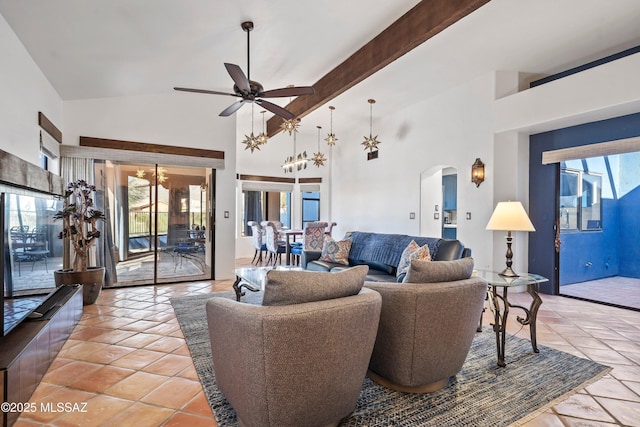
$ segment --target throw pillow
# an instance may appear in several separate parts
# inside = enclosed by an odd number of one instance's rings
[[[349,265],[348,259],[352,241],[348,239],[336,241],[330,236],[325,236],[324,242],[321,255],[319,259],[323,261],[347,265]]]
[[[413,239],[409,244],[404,250],[401,256],[400,261],[398,265],[396,273],[396,278],[403,274],[406,274],[413,260],[418,260],[431,261],[430,251],[429,250],[428,245],[419,246]]]
[[[465,258],[449,261],[429,261],[429,262],[417,260],[412,261],[410,267],[404,280],[405,283],[424,283],[445,282],[466,279],[471,277],[473,271],[474,261],[470,256]]]
[[[358,266],[334,273],[329,272],[272,270],[267,272],[267,278],[262,305],[266,306],[287,305],[326,300],[335,298],[339,298],[359,294],[368,271],[368,266]]]

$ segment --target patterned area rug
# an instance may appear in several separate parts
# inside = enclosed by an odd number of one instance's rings
[[[437,392],[425,394],[407,394],[387,389],[366,378],[356,408],[350,416],[342,420],[340,426],[471,426],[497,426],[520,425],[609,372],[610,368],[592,361],[539,345],[540,353],[533,353],[529,340],[508,336],[506,346],[506,368],[496,367],[496,351],[495,336],[491,329],[486,327],[481,333],[477,333],[466,361],[461,372],[449,381],[448,385]],[[217,388],[210,355],[210,348],[204,304],[212,296],[236,299],[233,291],[211,294],[174,298],[171,302],[191,353],[198,374],[219,426],[238,426],[235,412]],[[243,301],[259,303],[262,295],[248,292]]]

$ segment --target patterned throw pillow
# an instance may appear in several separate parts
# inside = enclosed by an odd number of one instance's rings
[[[336,241],[330,236],[325,236],[324,242],[321,255],[319,260],[323,261],[347,265],[349,264],[348,258],[351,246],[352,240],[348,239]]]
[[[430,251],[429,250],[428,245],[419,246],[413,239],[408,246],[404,250],[397,268],[396,277],[398,277],[403,274],[406,274],[411,264],[411,260],[416,260],[431,261]]]

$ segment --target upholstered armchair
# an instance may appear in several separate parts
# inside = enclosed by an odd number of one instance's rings
[[[487,289],[486,280],[472,276],[473,261],[470,257],[453,261],[413,261],[407,275],[406,281],[415,283],[366,282],[365,286],[382,294],[382,309],[377,337],[369,367],[368,376],[377,383],[396,390],[414,393],[431,392],[447,385],[449,379],[460,371],[470,349],[482,311]]]
[[[272,305],[253,305],[222,298],[211,298],[206,305],[214,370],[218,387],[235,411],[241,426],[275,427],[324,426],[335,425],[354,410],[366,373],[377,329],[381,303],[380,295],[376,292],[362,287],[367,268],[360,266],[345,272],[329,273],[272,270],[268,272],[263,303]],[[344,288],[336,295],[335,288]]]

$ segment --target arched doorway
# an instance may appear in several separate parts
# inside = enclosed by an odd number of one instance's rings
[[[457,169],[446,165],[439,165],[424,171],[421,175],[421,183],[420,187],[421,195],[420,224],[420,236],[441,237],[455,239],[457,238]]]

